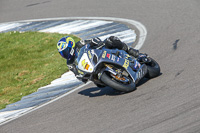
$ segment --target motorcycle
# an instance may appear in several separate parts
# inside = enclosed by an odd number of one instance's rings
[[[106,49],[104,45],[95,49],[91,48],[89,44],[88,44],[81,48],[79,52],[78,57],[76,60],[77,64],[76,66],[79,74],[78,76],[81,77],[83,82],[87,82],[88,80],[92,81],[99,87],[103,87],[108,86],[119,91],[124,92],[130,92],[136,90],[136,85],[141,79],[145,77],[148,78],[152,78],[156,77],[160,75],[160,67],[158,63],[153,59],[146,54],[144,54],[140,53],[138,58],[137,59],[132,57],[126,52],[124,50],[114,49]]]

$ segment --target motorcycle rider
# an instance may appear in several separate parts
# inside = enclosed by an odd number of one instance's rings
[[[57,48],[61,56],[67,60],[67,65],[69,69],[73,72],[78,79],[84,82],[84,80],[83,80],[78,72],[77,67],[76,69],[77,62],[75,61],[78,56],[78,53],[81,47],[82,47],[86,44],[90,44],[90,47],[96,49],[94,48],[100,47],[105,45],[106,48],[111,49],[117,48],[118,49],[126,51],[128,54],[136,58],[139,56],[139,51],[128,46],[124,43],[117,37],[113,36],[111,36],[103,41],[101,41],[101,39],[97,37],[89,40],[84,40],[78,41],[76,44],[75,41],[69,36],[67,36],[60,39],[57,44]]]

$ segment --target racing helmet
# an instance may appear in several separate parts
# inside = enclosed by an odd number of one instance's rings
[[[57,49],[60,54],[63,58],[67,59],[67,64],[72,64],[74,62],[75,58],[76,54],[77,56],[76,44],[74,40],[74,39],[69,36],[67,36],[62,38],[58,41],[57,45]]]

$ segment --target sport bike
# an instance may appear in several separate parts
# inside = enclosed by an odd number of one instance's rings
[[[144,54],[140,53],[138,58],[137,59],[131,56],[124,51],[123,50],[115,49],[106,49],[105,46],[94,49],[95,48],[90,48],[90,44],[88,44],[81,48],[79,52],[78,57],[76,60],[76,66],[79,74],[78,76],[82,78],[82,81],[87,82],[88,80],[92,81],[99,87],[103,87],[108,86],[119,91],[126,92],[130,92],[136,90],[136,85],[141,79],[145,77],[148,78],[152,78],[156,77],[160,75],[160,67],[158,63],[153,59],[146,54]]]

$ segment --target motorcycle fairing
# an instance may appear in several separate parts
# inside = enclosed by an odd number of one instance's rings
[[[99,65],[103,63],[107,63],[114,64],[120,66],[121,66],[128,72],[131,77],[133,81],[137,83],[147,72],[147,68],[145,64],[142,65],[134,59],[131,58],[125,51],[116,49],[110,49],[102,48],[101,50],[97,49],[90,49],[88,45],[87,45],[83,47],[82,47],[79,53],[79,56],[77,60],[79,64],[78,65],[78,70],[82,73],[79,73],[83,75],[83,77],[89,73],[95,72]],[[110,69],[104,69],[104,71],[108,71]],[[90,66],[88,67],[87,68],[87,63]],[[130,65],[134,66],[135,67],[130,67]],[[88,69],[88,70],[85,69],[89,68]],[[85,58],[85,62],[84,60]]]

